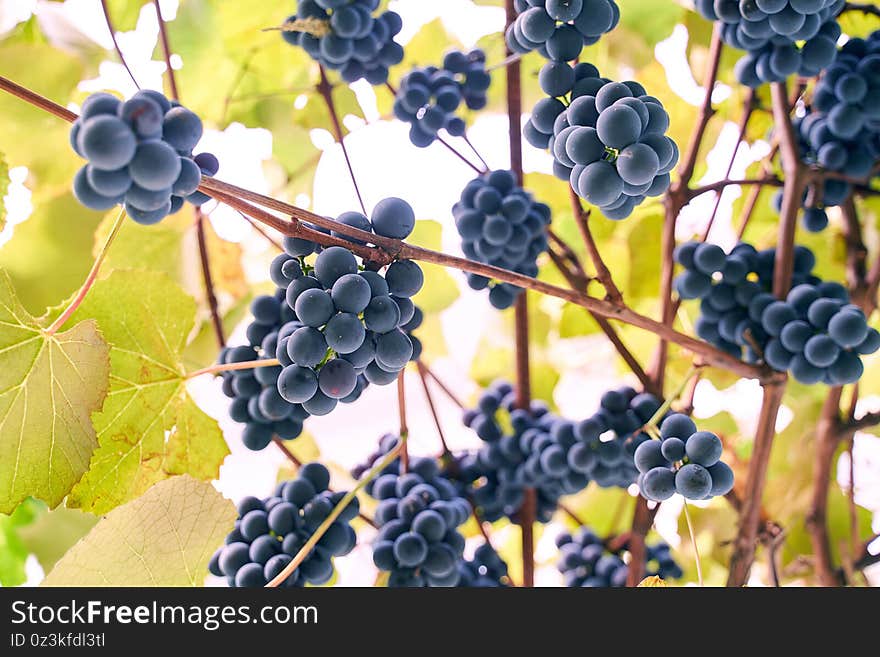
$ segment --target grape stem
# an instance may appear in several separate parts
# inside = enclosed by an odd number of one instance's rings
[[[310,554],[313,549],[333,523],[363,488],[376,477],[398,457],[406,447],[407,436],[403,434],[394,448],[375,466],[364,476],[359,480],[352,490],[348,491],[303,546],[288,565],[272,580],[265,587],[274,588],[285,582]]]
[[[223,325],[218,306],[218,302],[215,291],[211,269],[204,222],[205,218],[199,206],[194,206],[195,223],[202,274],[206,297],[209,308],[213,330],[219,347],[222,349],[226,344]]]
[[[408,449],[406,444],[409,433],[407,419],[405,385],[405,368],[399,372],[397,379],[397,396],[399,416],[399,432],[401,440],[400,459],[400,474],[404,474],[408,471],[409,463]]]
[[[574,218],[596,272],[596,278],[606,290],[606,299],[614,303],[623,303],[623,297],[600,253],[589,226],[590,212],[584,210],[582,203],[574,189],[569,185],[569,194]]]
[[[464,405],[444,382],[438,378],[431,368],[430,368],[422,362],[422,366],[426,375],[432,379],[440,389],[459,409],[463,409]]]
[[[695,364],[688,372],[674,393],[666,398],[661,406],[643,427],[643,430],[648,430],[652,428],[658,430],[659,424],[670,409],[673,402],[684,393],[685,389],[693,378],[697,376],[701,366]]]
[[[141,88],[136,79],[124,56],[118,43],[115,30],[108,7],[107,0],[101,0],[101,4],[103,13],[108,30],[110,34],[113,45],[121,64],[125,69],[137,89]]]
[[[684,500],[683,508],[687,526],[692,546],[694,552],[698,581],[700,587],[704,586],[701,561],[694,530],[689,511],[689,506],[686,500]]]
[[[97,279],[101,266],[114,240],[118,234],[127,216],[124,209],[120,209],[109,234],[95,260],[84,282],[73,300],[68,306],[52,323],[44,332],[47,337],[54,336],[70,318],[83,302],[91,288]]]
[[[361,192],[354,171],[351,161],[344,139],[342,128],[332,95],[333,87],[330,83],[323,65],[319,65],[320,80],[316,87],[316,89],[323,99],[327,107],[333,128],[335,140],[339,144],[361,209],[365,216],[367,213]]]
[[[234,363],[218,364],[189,373],[185,377],[189,379],[208,374],[216,374],[224,372],[237,371],[267,367],[281,366],[281,362],[276,359],[261,359],[258,360]]]
[[[442,426],[434,402],[433,397],[429,388],[424,364],[419,359],[415,363],[428,405],[435,424],[442,448],[441,459],[451,454],[451,452],[446,442]]]
[[[162,16],[160,4],[159,0],[153,0],[153,4],[156,12],[159,29],[159,34],[166,66],[167,78],[172,99],[179,100],[179,95],[175,77],[170,61],[171,53],[166,24]]]

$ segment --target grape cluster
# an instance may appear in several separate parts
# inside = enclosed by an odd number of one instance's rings
[[[296,14],[288,17],[282,32],[283,39],[292,45],[301,47],[317,62],[329,69],[339,70],[343,79],[350,84],[363,78],[373,85],[385,84],[388,79],[389,68],[400,63],[404,55],[403,48],[392,39],[402,29],[402,21],[399,15],[391,10],[374,17],[373,13],[379,8],[380,0],[299,0]]]
[[[462,239],[462,250],[468,258],[533,277],[538,273],[537,257],[548,249],[547,227],[551,224],[550,207],[534,200],[530,193],[518,186],[514,173],[506,170],[496,170],[477,177],[466,185],[459,200],[452,209],[456,227]],[[467,274],[468,285],[475,290],[489,289],[489,302],[497,309],[509,308],[523,289],[508,283],[497,282],[476,274]]]
[[[701,500],[725,494],[733,488],[734,476],[729,466],[721,461],[723,444],[716,434],[706,431],[699,431],[691,418],[683,414],[671,414],[659,426],[661,439],[645,441],[636,448],[634,462],[640,473],[638,482],[642,496],[655,501],[664,501],[677,492],[687,499]]]
[[[432,66],[415,68],[403,77],[393,105],[394,114],[400,120],[410,124],[409,138],[414,145],[421,148],[431,145],[438,138],[439,130],[444,130],[451,135],[458,137],[465,135],[466,123],[456,113],[463,101],[470,110],[479,110],[486,106],[491,77],[487,70],[485,53],[478,47],[467,52],[451,51],[445,54],[442,69]]]
[[[107,93],[94,93],[83,102],[81,114],[72,125],[69,140],[74,151],[89,162],[78,171],[73,181],[73,193],[84,206],[96,210],[106,210],[123,203],[126,214],[139,224],[151,225],[178,211],[186,199],[200,205],[203,194],[197,192],[203,172],[213,175],[219,166],[215,157],[207,152],[193,157],[192,152],[202,135],[203,125],[197,115],[155,90],[142,90],[124,102]]]
[[[494,588],[511,586],[508,574],[508,566],[489,543],[482,543],[476,549],[473,559],[460,562],[459,567],[460,577],[458,586],[470,588]]]
[[[570,61],[578,58],[584,46],[595,44],[602,35],[615,28],[620,18],[620,11],[614,0],[514,0],[518,15],[506,32],[506,43],[512,52],[524,54],[537,49],[545,58],[557,61]]]
[[[302,466],[296,478],[279,484],[274,495],[265,499],[246,497],[238,505],[238,518],[223,547],[219,548],[210,560],[209,571],[217,577],[225,576],[231,587],[262,587],[281,573],[343,498],[345,493],[328,491],[330,475],[326,467],[318,463],[309,463]],[[357,536],[350,524],[360,511],[358,501],[355,497],[330,526],[307,557],[283,584],[288,587],[326,584],[335,572],[332,558],[348,554],[356,546]]]
[[[793,121],[799,140],[801,158],[807,163],[857,179],[869,179],[880,154],[880,31],[876,31],[866,39],[852,38],[843,45],[835,61],[825,72],[816,85],[808,114]],[[824,208],[842,204],[851,192],[851,184],[843,180],[825,179],[812,193],[813,198],[803,213],[804,227],[813,232],[820,232],[828,223]],[[775,203],[781,203],[781,193]]]
[[[603,541],[589,527],[581,527],[574,535],[563,533],[556,537],[556,544],[560,552],[557,568],[562,573],[566,587],[608,588],[625,586],[629,569],[623,557],[627,549],[626,544],[613,551],[609,548],[612,540]],[[683,571],[670,554],[670,547],[663,541],[646,547],[646,577],[656,576],[662,579],[680,579],[683,575]]]
[[[695,325],[699,337],[736,356],[751,362],[763,361],[777,371],[788,371],[799,381],[806,384],[822,382],[833,386],[857,382],[864,370],[860,356],[873,353],[880,349],[880,332],[868,326],[863,310],[851,304],[847,290],[839,283],[822,281],[812,273],[816,257],[807,247],[795,246],[792,287],[783,302],[771,294],[776,249],[758,252],[750,244],[740,243],[728,255],[717,245],[690,242],[677,247],[675,259],[687,269],[675,279],[675,287],[682,299],[701,299],[701,314]]]
[[[421,322],[421,313],[417,314],[411,298],[421,289],[425,277],[417,263],[401,259],[390,264],[383,275],[369,267],[363,268],[350,250],[340,246],[322,248],[307,239],[285,239],[286,260],[281,263],[279,275],[286,283],[285,303],[295,311],[296,321],[286,324],[278,334],[276,355],[283,367],[277,382],[279,395],[290,404],[301,404],[311,415],[326,415],[334,409],[338,401],[349,401],[365,381],[379,385],[391,384],[413,356],[414,346],[407,332]],[[402,199],[388,198],[377,204],[370,219],[358,212],[347,212],[337,218],[337,222],[400,240],[412,231],[415,221],[411,207]],[[317,251],[313,264],[306,263],[306,258]]]
[[[600,208],[605,217],[615,220],[625,219],[648,196],[661,196],[670,186],[670,172],[678,161],[679,153],[676,144],[665,135],[670,123],[669,116],[658,99],[647,94],[643,86],[633,80],[620,83],[600,77],[597,68],[588,62],[572,66],[564,62],[549,62],[540,70],[539,83],[548,97],[537,102],[523,135],[535,147],[549,149],[554,159],[554,175],[569,183],[580,197]]]
[[[592,416],[575,424],[574,431],[578,441],[568,450],[567,459],[570,467],[594,480],[601,487],[617,487],[626,488],[636,481],[638,472],[633,462],[633,455],[640,444],[650,439],[641,429],[661,407],[661,402],[651,393],[639,393],[631,387],[626,386],[615,390],[606,391],[601,398],[599,411]]]
[[[287,441],[296,438],[301,434],[304,420],[310,415],[300,404],[291,404],[281,397],[278,391],[277,380],[282,370],[281,366],[266,366],[249,369],[226,371],[222,373],[222,389],[225,395],[232,399],[229,409],[229,415],[234,421],[245,424],[242,439],[244,446],[257,452],[268,446],[274,435]],[[296,320],[295,313],[284,303],[285,289],[279,288],[275,294],[256,297],[250,306],[255,319],[248,327],[246,333],[248,345],[223,348],[218,359],[221,365],[275,359],[280,331]]]
[[[560,496],[578,492],[587,486],[590,477],[570,467],[567,455],[578,441],[573,424],[553,415],[542,402],[533,401],[529,410],[515,408],[515,393],[509,382],[497,381],[485,390],[476,408],[465,412],[464,421],[485,443],[477,452],[465,454],[459,462],[460,480],[470,484],[472,500],[480,510],[481,517],[491,522],[504,517],[514,518],[522,506],[525,490],[532,487],[536,493],[538,522],[548,522],[555,511]]]
[[[735,72],[740,82],[750,87],[757,87],[766,82],[781,82],[795,73],[803,77],[814,77],[833,62],[836,52],[836,42],[842,32],[835,19],[845,4],[845,0],[696,0],[696,8],[706,19],[723,22],[722,39],[729,45],[748,53],[736,63]]]
[[[433,458],[410,458],[408,472],[400,474],[400,460],[396,461],[367,486],[367,492],[379,501],[374,517],[379,529],[373,545],[373,560],[378,569],[390,573],[388,587],[450,587],[458,585],[465,541],[457,528],[467,520],[471,512],[469,503],[459,495],[456,486],[441,475],[439,464]]]

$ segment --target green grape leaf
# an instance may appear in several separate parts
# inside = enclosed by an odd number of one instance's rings
[[[27,498],[9,515],[0,515],[0,586],[8,587],[22,585],[26,580],[25,563],[29,553],[28,547],[22,539],[21,534],[27,527],[36,521],[46,508],[44,504],[32,498]]]
[[[113,510],[97,523],[93,529],[61,558],[42,583],[47,586],[200,586],[206,577],[208,561],[233,525],[236,516],[235,507],[210,485],[187,476],[179,476],[155,484],[141,496]]]
[[[41,514],[31,523],[19,529],[19,535],[22,543],[27,552],[34,555],[45,572],[49,572],[55,564],[71,547],[91,530],[99,520],[98,516],[75,509],[61,506]]]
[[[68,506],[96,513],[103,513],[140,495],[155,483],[176,474],[189,474],[200,479],[215,479],[228,450],[217,422],[200,410],[187,392],[182,353],[194,324],[195,302],[164,273],[118,270],[96,284],[73,318],[96,318],[110,346],[110,389],[103,409],[93,416],[99,444],[87,472],[68,498]]]
[[[109,368],[108,347],[93,320],[71,322],[69,330],[49,336],[44,333],[42,325],[22,307],[8,275],[3,270],[0,279],[0,513],[9,513],[28,496],[38,497],[54,507],[64,498],[88,468],[89,460],[97,445],[96,433],[89,414],[100,409],[107,393]]]
[[[94,259],[92,252],[94,232],[101,220],[103,214],[84,208],[68,190],[59,195],[47,198],[34,199],[34,212],[27,220],[12,227],[12,237],[0,250],[0,266],[8,273],[24,307],[33,315],[41,315],[47,307],[57,304],[73,295],[87,275]],[[4,134],[0,125],[0,134]]]

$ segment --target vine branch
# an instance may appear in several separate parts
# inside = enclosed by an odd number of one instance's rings
[[[141,89],[122,52],[117,40],[116,33],[108,7],[107,0],[101,0],[101,5],[106,24],[112,40],[113,46],[122,65],[130,77],[136,88]]]

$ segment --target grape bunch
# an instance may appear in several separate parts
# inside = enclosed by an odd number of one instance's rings
[[[314,462],[302,466],[296,478],[279,484],[273,496],[261,500],[255,497],[246,497],[238,504],[238,518],[223,547],[219,548],[210,560],[209,571],[218,578],[225,576],[231,587],[262,587],[281,573],[343,498],[345,492],[329,492],[330,474],[325,466]],[[296,587],[326,584],[334,574],[333,557],[344,556],[356,546],[356,531],[349,525],[359,512],[359,502],[355,497],[330,526],[307,557],[285,581],[283,586]]]
[[[568,449],[567,458],[570,467],[594,480],[600,487],[615,487],[626,488],[635,482],[639,474],[633,462],[634,453],[638,446],[651,438],[641,429],[661,407],[661,402],[651,393],[638,393],[633,388],[626,386],[615,390],[606,391],[601,398],[599,411],[592,416],[575,424],[573,428],[577,442]]]
[[[548,62],[540,71],[539,82],[547,97],[538,101],[524,130],[525,139],[536,148],[549,149],[554,159],[553,170],[557,177],[568,182],[581,198],[598,207],[608,219],[624,220],[646,197],[661,196],[670,186],[670,172],[678,162],[679,152],[675,142],[665,135],[670,123],[669,117],[658,98],[647,95],[643,85],[633,81],[619,83],[600,77],[597,68],[588,62],[572,66],[564,62]]]
[[[617,26],[620,18],[620,11],[614,0],[514,0],[518,15],[506,32],[506,42],[512,52],[523,54],[536,50],[547,59],[558,61],[570,61],[578,58],[584,47],[596,43],[602,35],[609,32]]]
[[[364,78],[372,85],[384,84],[388,81],[389,68],[400,63],[404,55],[403,48],[393,40],[402,28],[402,21],[399,15],[392,11],[386,11],[377,16],[372,15],[379,8],[380,0],[299,0],[296,14],[289,17],[282,28],[282,36],[289,44],[302,47],[312,58],[326,68],[340,71],[342,77],[348,84]]]
[[[837,282],[825,282],[812,274],[816,256],[807,247],[795,246],[792,286],[784,301],[771,295],[776,250],[770,249],[758,252],[750,244],[740,243],[728,254],[715,244],[690,242],[678,246],[675,260],[687,269],[675,279],[676,290],[682,299],[701,299],[701,314],[695,325],[698,336],[731,354],[751,362],[763,361],[775,370],[788,371],[799,381],[806,384],[845,385],[859,380],[865,370],[860,357],[880,350],[880,332],[868,326],[863,310],[851,304],[847,290]]]
[[[279,365],[222,372],[222,389],[225,395],[232,399],[229,409],[229,415],[234,421],[245,424],[242,439],[244,446],[256,452],[267,447],[275,436],[285,440],[295,439],[301,434],[304,420],[310,415],[300,404],[292,404],[281,397],[278,391],[277,381],[282,369]],[[249,344],[222,349],[219,358],[219,365],[242,363],[276,358],[279,335],[290,324],[296,321],[295,313],[285,304],[285,289],[279,288],[274,295],[257,296],[250,307],[255,320],[247,328],[246,334]]]
[[[835,19],[845,4],[845,0],[696,0],[696,8],[705,18],[723,23],[722,38],[728,45],[747,52],[736,64],[735,72],[740,83],[754,88],[769,82],[780,82],[794,74],[804,77],[814,77],[833,62],[836,52],[836,42],[842,32]]]
[[[563,533],[556,537],[556,544],[560,552],[557,568],[562,573],[566,587],[606,588],[625,587],[629,568],[622,557],[628,548],[626,544],[613,551],[610,548],[615,541],[609,539],[604,541],[589,528],[584,526],[578,529],[575,534]],[[671,555],[669,546],[663,541],[646,546],[646,577],[656,576],[662,579],[680,579],[683,575],[683,571]]]
[[[722,460],[723,444],[716,434],[706,431],[699,431],[691,418],[683,414],[671,414],[659,425],[661,440],[646,440],[635,449],[634,462],[640,473],[638,482],[641,493],[645,498],[660,502],[668,499],[677,492],[687,499],[702,500],[725,494],[732,489],[734,481],[733,471]]]
[[[205,195],[197,191],[203,173],[214,174],[219,166],[215,157],[207,152],[193,157],[192,151],[202,136],[203,128],[201,120],[194,113],[155,90],[140,90],[130,99],[124,102],[107,93],[94,93],[84,101],[80,115],[73,124],[70,133],[70,144],[76,153],[89,162],[76,173],[73,184],[73,193],[84,206],[94,210],[106,210],[123,203],[126,214],[139,224],[151,225],[178,211],[186,199],[200,206]]]
[[[880,31],[875,31],[867,39],[853,38],[842,46],[835,61],[824,73],[816,85],[808,114],[794,120],[802,158],[808,165],[843,174],[851,178],[868,180],[874,172],[874,167],[880,155]],[[824,208],[841,205],[851,192],[851,184],[847,181],[829,178],[815,184],[811,200],[803,215],[804,227],[813,232],[820,232],[829,223]],[[781,205],[781,192],[775,202]]]
[[[465,136],[466,124],[456,113],[463,101],[470,110],[482,109],[487,103],[487,92],[492,79],[487,71],[485,53],[476,47],[468,52],[452,51],[445,54],[442,69],[432,66],[415,68],[404,76],[397,91],[393,107],[394,115],[400,120],[410,124],[409,138],[412,144],[422,149],[430,145],[438,138],[439,130],[444,130],[453,137]]]
[[[548,522],[555,511],[560,497],[582,491],[589,482],[589,476],[570,467],[567,454],[578,441],[572,424],[550,413],[544,403],[533,401],[529,410],[515,408],[515,393],[509,383],[497,380],[485,390],[476,408],[465,411],[464,422],[485,443],[478,451],[465,454],[458,463],[460,480],[470,484],[470,494],[483,519],[493,522],[503,517],[514,518],[521,508],[526,488],[535,489],[538,522]]]
[[[507,170],[495,170],[475,178],[466,185],[459,200],[453,207],[452,212],[457,229],[462,239],[462,250],[468,258],[533,277],[538,273],[537,257],[548,249],[547,227],[551,224],[550,207],[534,200],[530,193],[518,186],[514,174]],[[476,274],[467,274],[468,285],[475,290],[489,289],[489,302],[497,309],[509,309],[523,289],[512,284],[495,281]]]
[[[410,458],[408,472],[401,474],[399,458],[366,487],[367,492],[379,502],[374,517],[379,529],[373,545],[373,560],[378,569],[391,573],[387,585],[392,588],[407,587],[452,587],[458,585],[465,541],[457,528],[467,520],[471,512],[469,503],[459,495],[456,486],[441,475],[438,463],[433,458]]]
[[[459,568],[460,576],[458,587],[477,588],[497,588],[510,586],[510,581],[508,575],[508,566],[489,543],[482,543],[476,548],[473,559],[460,562]]]
[[[391,263],[383,274],[368,266],[364,267],[350,250],[340,246],[321,248],[314,242],[295,238],[285,240],[285,250],[289,258],[281,264],[280,276],[286,283],[285,303],[295,311],[296,319],[278,332],[277,357],[283,367],[277,381],[280,397],[292,404],[301,404],[311,415],[326,415],[336,407],[338,401],[349,401],[366,382],[384,386],[394,381],[413,356],[415,346],[406,332],[422,321],[411,299],[422,287],[424,276],[417,262],[401,260]],[[337,218],[337,222],[400,240],[412,231],[415,221],[411,207],[402,199],[388,198],[377,204],[370,219],[358,212],[347,212]],[[316,251],[317,255],[311,264],[305,260]]]

